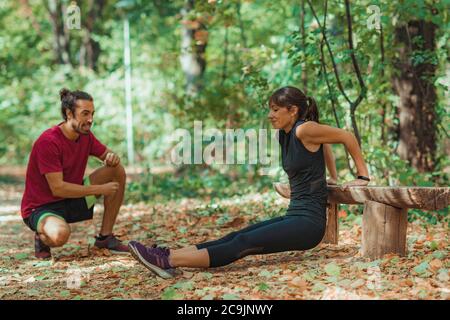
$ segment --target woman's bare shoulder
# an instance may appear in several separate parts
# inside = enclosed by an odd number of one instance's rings
[[[321,125],[320,124],[314,121],[307,121],[302,124],[296,127],[296,136],[300,139],[301,139],[306,135],[314,135],[314,132],[319,128],[317,127]]]

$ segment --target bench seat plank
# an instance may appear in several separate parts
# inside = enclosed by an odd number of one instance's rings
[[[397,186],[391,187],[375,186],[353,187],[344,188],[343,186],[328,186],[328,202],[342,204],[363,204],[367,201],[373,201],[399,208],[413,208],[427,210],[439,210],[445,208],[450,205],[450,187],[409,187]],[[288,184],[278,183],[274,183],[275,190],[282,196],[286,198],[290,198],[290,189]]]

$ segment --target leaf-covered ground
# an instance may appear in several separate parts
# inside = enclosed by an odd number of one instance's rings
[[[428,225],[418,222],[410,223],[408,229],[408,254],[405,258],[391,255],[377,261],[367,261],[360,256],[361,217],[350,215],[340,223],[340,242],[338,246],[322,244],[310,251],[247,257],[226,267],[205,270],[182,268],[177,278],[165,280],[156,277],[128,256],[111,255],[108,251],[92,249],[93,237],[99,227],[102,208],[97,204],[95,220],[72,225],[72,234],[69,241],[63,248],[53,249],[53,259],[49,261],[38,261],[33,254],[33,233],[26,228],[19,215],[21,184],[3,184],[0,189],[0,299],[450,299],[449,270],[450,265],[449,252],[448,226],[444,224]],[[275,214],[280,214],[287,203],[272,192],[267,193],[240,195],[218,201],[207,199],[184,200],[153,204],[127,204],[122,209],[114,232],[124,240],[139,240],[148,244],[155,243],[178,247],[218,237],[253,222],[266,219]]]

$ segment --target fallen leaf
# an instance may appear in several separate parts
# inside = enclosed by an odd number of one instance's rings
[[[309,283],[300,277],[294,277],[290,282],[290,284],[294,286],[299,288],[302,291],[308,288],[308,284]]]
[[[425,274],[428,269],[429,265],[427,261],[425,261],[421,263],[420,264],[413,268],[414,272],[415,272],[420,275],[421,275]]]
[[[27,258],[28,258],[28,254],[26,253],[17,253],[19,254],[14,255],[14,259],[19,260],[23,260]]]
[[[324,269],[326,273],[330,276],[338,277],[340,274],[340,272],[341,268],[333,262],[331,262],[326,265]]]
[[[347,212],[344,210],[339,210],[338,215],[339,218],[346,218],[347,216]]]
[[[188,279],[192,278],[194,275],[194,273],[193,272],[183,271],[182,270],[183,274],[182,272],[182,277]]]
[[[367,282],[363,279],[357,279],[356,281],[352,282],[351,287],[356,289],[361,287],[365,285],[366,283]]]
[[[443,265],[442,261],[438,259],[433,259],[429,264],[430,267],[433,272],[435,272],[440,269]]]
[[[63,297],[69,297],[71,293],[69,292],[71,291],[65,290],[64,290],[60,292],[60,296]]]
[[[437,277],[438,279],[439,280],[443,282],[448,282],[450,278],[448,271],[445,269],[441,269],[441,271],[440,269]]]
[[[447,255],[446,252],[442,251],[434,251],[432,255],[434,258],[439,259],[444,259],[446,256]]]
[[[272,277],[272,273],[266,270],[262,270],[258,275],[258,276],[263,277],[269,278]]]
[[[322,291],[326,289],[326,287],[323,283],[319,282],[315,284],[312,289],[313,292],[317,292]]]
[[[428,246],[429,246],[430,249],[434,251],[438,249],[439,248],[439,244],[435,241],[431,241]]]
[[[234,294],[226,293],[228,294],[224,294],[222,297],[223,300],[240,300],[240,297]]]
[[[244,219],[240,217],[237,217],[235,218],[230,222],[224,225],[227,227],[235,228],[245,223],[245,221]]]
[[[260,283],[257,288],[257,289],[261,291],[265,291],[269,289],[271,287],[265,283]]]
[[[414,285],[413,281],[410,279],[404,279],[406,280],[402,281],[402,284],[406,286],[411,287]]]

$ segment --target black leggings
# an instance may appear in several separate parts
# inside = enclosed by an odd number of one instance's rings
[[[286,215],[284,216],[275,218],[249,226],[237,232],[233,232],[218,240],[203,243],[196,245],[197,249],[207,249],[210,257],[210,267],[220,267],[231,263],[248,255],[259,254],[265,254],[298,250],[305,250],[313,248],[320,243],[324,235],[326,222],[310,217],[302,215]]]

